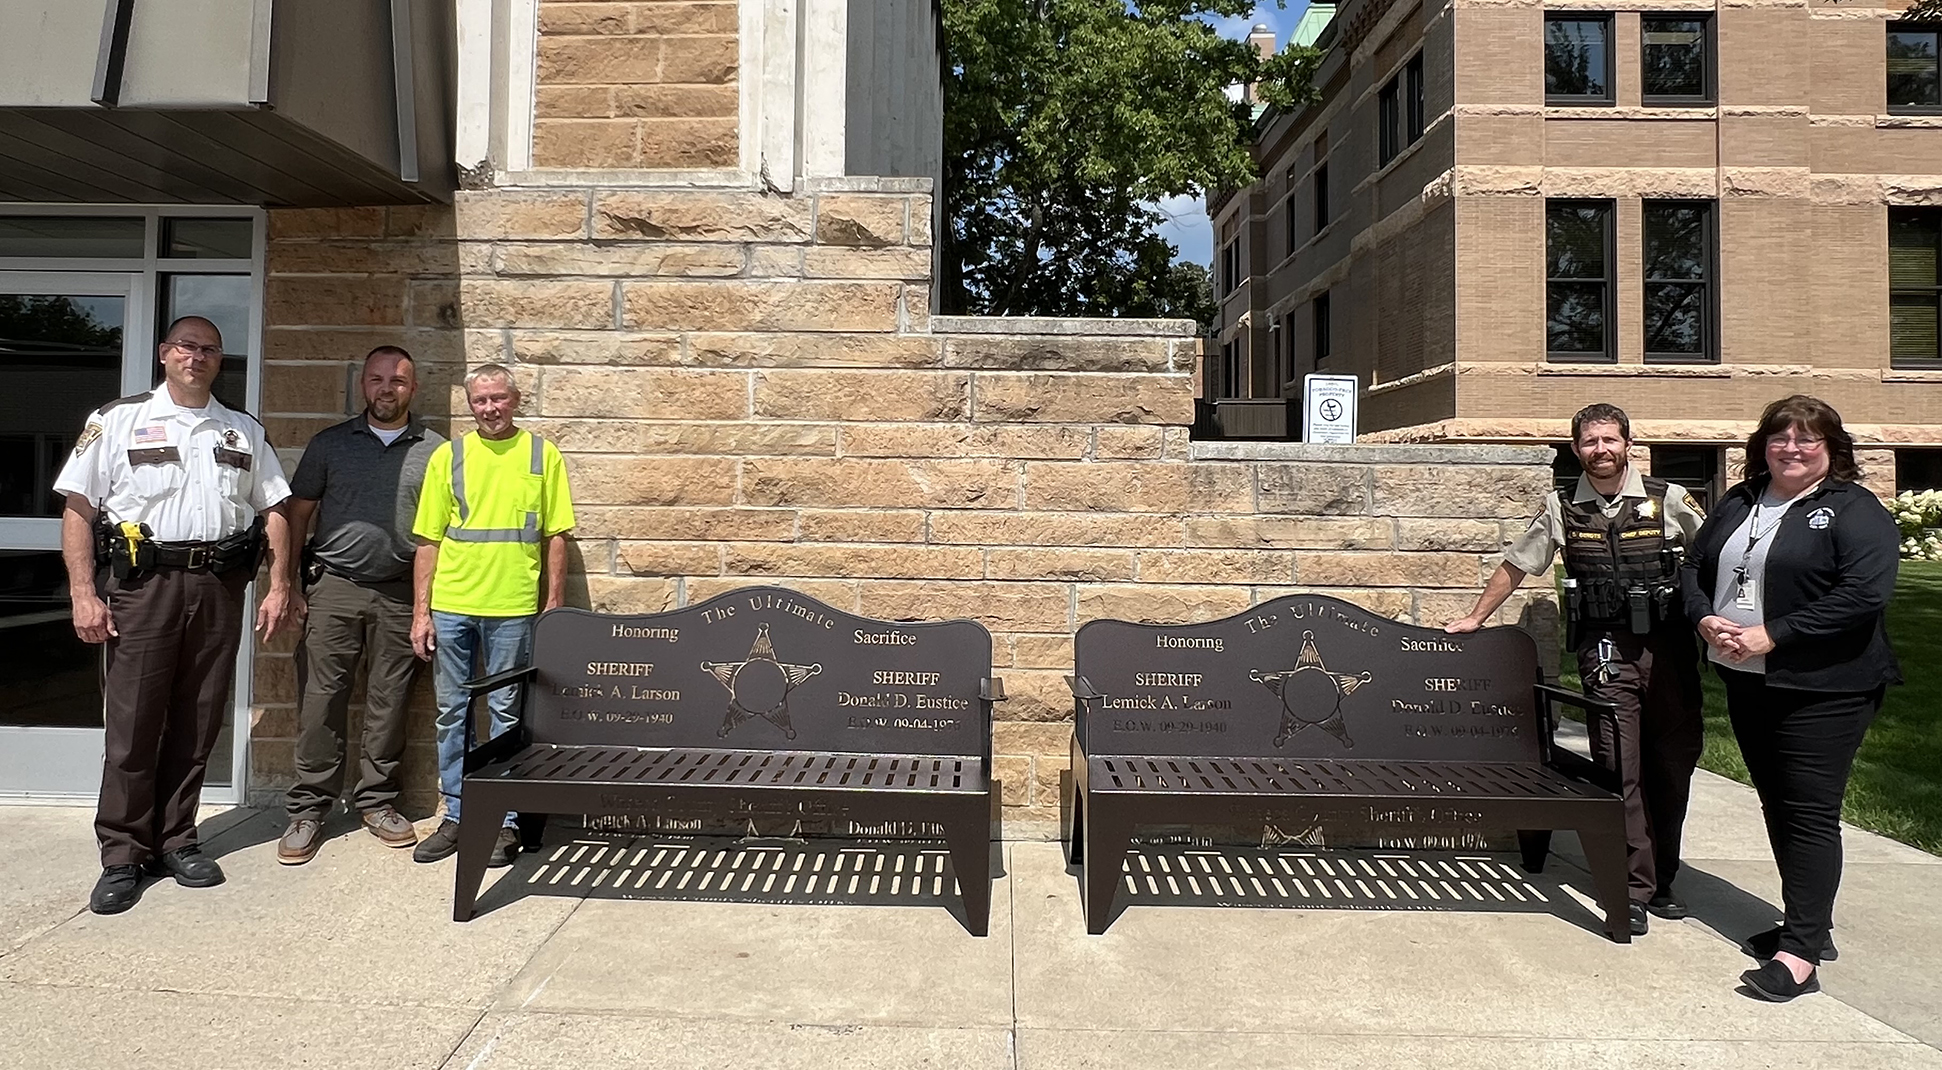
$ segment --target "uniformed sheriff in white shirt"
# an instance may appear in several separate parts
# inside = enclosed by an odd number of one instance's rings
[[[293,582],[285,502],[291,491],[259,421],[225,406],[210,393],[223,360],[219,330],[202,317],[185,317],[170,325],[158,350],[166,381],[151,392],[113,401],[91,415],[53,488],[66,497],[62,533],[76,634],[86,642],[105,644],[105,763],[95,825],[104,871],[89,900],[97,914],[119,913],[139,900],[144,868],[190,888],[221,884],[223,871],[197,848],[196,811],[208,760],[229,705],[247,586],[267,549],[270,581],[255,622],[267,638],[300,619],[304,608]]]

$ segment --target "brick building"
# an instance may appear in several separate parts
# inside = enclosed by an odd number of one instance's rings
[[[1321,100],[1293,115],[1269,113],[1257,124],[1261,182],[1213,200],[1220,321],[1210,347],[1210,396],[1243,399],[1298,397],[1302,377],[1317,370],[1362,378],[1362,430],[1379,441],[1563,442],[1571,412],[1597,399],[1626,406],[1657,470],[1718,486],[1763,403],[1797,390],[1827,397],[1866,443],[1873,486],[1942,486],[1942,351],[1938,351],[1937,254],[1942,207],[1942,138],[1936,26],[1901,22],[1899,9],[1825,0],[1655,3],[1351,0],[1322,35]],[[1233,424],[1263,407],[1237,404]]]
[[[851,611],[895,620],[971,616],[991,628],[1007,691],[995,746],[1013,833],[1050,833],[1067,753],[1071,631],[1092,618],[1209,620],[1298,589],[1331,592],[1398,619],[1438,623],[1467,608],[1503,540],[1546,481],[1545,453],[1516,448],[1384,446],[1338,449],[1190,441],[1199,341],[1190,322],[953,318],[931,314],[941,119],[935,12],[900,0],[458,1],[456,24],[436,0],[332,5],[240,0],[267,16],[250,33],[216,34],[237,3],[205,0],[207,21],[143,22],[151,7],[100,0],[1,2],[0,103],[0,358],[16,377],[0,415],[0,680],[0,793],[89,799],[99,781],[101,722],[93,653],[71,635],[49,480],[91,406],[153,385],[156,331],[177,313],[216,318],[231,358],[217,394],[260,415],[289,464],[315,431],[358,410],[354,372],[373,345],[402,344],[420,359],[422,414],[469,427],[458,383],[467,365],[502,361],[518,376],[525,417],[564,452],[578,510],[568,601],[607,612],[658,612],[753,582],[780,583]],[[292,780],[296,695],[288,640],[244,652],[235,709],[206,797],[268,801]],[[424,673],[406,757],[407,805],[434,805],[429,676]],[[1501,619],[1552,620],[1545,590],[1510,602]]]

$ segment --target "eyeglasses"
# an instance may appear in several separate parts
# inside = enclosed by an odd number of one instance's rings
[[[218,345],[199,345],[192,342],[176,340],[172,340],[162,343],[183,352],[186,356],[194,356],[198,354],[210,359],[220,359],[224,354],[222,348]]]
[[[1810,452],[1823,446],[1826,440],[1822,437],[1810,435],[1784,435],[1775,434],[1768,437],[1766,442],[1767,448],[1784,447],[1791,447],[1803,452]]]

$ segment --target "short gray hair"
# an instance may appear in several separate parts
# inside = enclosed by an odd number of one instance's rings
[[[477,382],[487,379],[502,379],[509,387],[516,398],[520,394],[512,372],[504,366],[494,363],[487,363],[470,371],[463,380],[464,389],[468,398],[473,387]]]

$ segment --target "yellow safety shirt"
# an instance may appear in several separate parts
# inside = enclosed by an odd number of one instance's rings
[[[472,616],[509,617],[530,615],[538,611],[543,539],[571,530],[575,521],[563,458],[552,443],[521,429],[507,439],[491,440],[472,432],[438,447],[430,457],[413,527],[414,536],[441,544],[429,601],[433,611]]]

